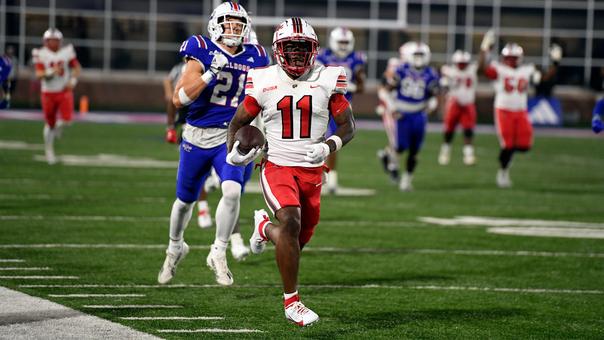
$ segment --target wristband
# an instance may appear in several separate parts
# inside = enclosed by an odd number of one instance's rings
[[[178,92],[178,96],[181,104],[187,106],[185,105],[189,105],[192,101],[186,94],[184,88],[182,86]]]
[[[336,146],[335,151],[337,151],[341,149],[343,145],[342,139],[339,136],[335,135],[331,135],[326,141],[330,140],[334,142],[335,146]]]
[[[208,84],[215,78],[215,74],[209,70],[208,69],[201,77],[201,79],[207,84]]]
[[[77,85],[78,81],[78,79],[74,77],[71,77],[69,81],[70,86],[73,88]]]
[[[55,74],[55,70],[51,68],[46,68],[45,71],[44,76],[47,78],[53,77]]]

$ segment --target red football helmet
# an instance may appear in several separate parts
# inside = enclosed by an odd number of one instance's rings
[[[314,30],[306,21],[298,17],[293,17],[280,24],[274,33],[272,46],[274,55],[277,62],[285,72],[297,78],[304,74],[314,65],[316,57],[318,53],[318,40]]]

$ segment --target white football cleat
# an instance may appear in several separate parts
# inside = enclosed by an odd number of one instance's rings
[[[310,325],[315,322],[319,320],[319,316],[309,308],[305,307],[303,303],[299,301],[295,301],[287,306],[285,309],[285,313],[286,319],[302,327]]]
[[[499,169],[497,173],[496,179],[497,185],[500,188],[508,188],[512,186],[512,183],[509,176],[509,170],[507,169]]]
[[[238,261],[243,261],[250,253],[250,249],[245,246],[244,242],[240,233],[235,233],[230,236],[231,248],[231,253],[234,259]]]
[[[158,275],[158,282],[161,284],[166,284],[174,277],[177,266],[181,261],[185,258],[189,251],[189,247],[184,241],[181,252],[177,254],[174,254],[166,250],[166,257],[163,265]]]
[[[445,143],[441,145],[441,147],[440,152],[438,158],[438,163],[441,165],[448,165],[450,162],[450,145],[449,145]]]
[[[468,166],[474,165],[476,163],[476,159],[474,153],[474,149],[472,145],[465,145],[463,148],[463,163]]]
[[[199,201],[198,203],[198,226],[203,229],[206,229],[212,227],[212,220],[210,211],[209,207],[206,203],[201,205]]]
[[[52,148],[47,148],[45,151],[45,156],[47,163],[47,164],[52,165],[56,164],[58,161]]]
[[[217,283],[221,285],[227,286],[232,285],[234,281],[233,276],[228,267],[226,257],[226,253],[222,252],[222,253],[217,250],[213,246],[206,260],[207,265],[215,274],[215,278]]]
[[[402,177],[399,184],[399,188],[401,191],[408,192],[413,190],[412,182],[412,178],[413,178],[412,174],[405,172]]]
[[[267,223],[271,223],[268,215],[264,209],[254,210],[254,230],[252,235],[250,239],[250,248],[253,254],[259,254],[263,252],[268,241],[268,239],[262,236],[261,231]]]

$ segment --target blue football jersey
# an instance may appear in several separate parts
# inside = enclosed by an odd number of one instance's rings
[[[6,57],[0,57],[0,82],[4,82],[8,77],[12,68],[12,65],[10,59]]]
[[[408,63],[404,63],[397,68],[395,77],[396,83],[396,99],[402,103],[404,107],[421,107],[421,109],[407,111],[407,113],[419,112],[423,112],[423,107],[427,100],[434,95],[434,92],[438,85],[439,81],[438,73],[432,67],[426,67],[420,70],[417,70]]]
[[[366,65],[366,56],[361,52],[357,52],[353,51],[345,57],[341,58],[334,53],[333,53],[331,49],[322,49],[318,55],[316,60],[322,64],[328,66],[341,66],[345,69],[349,83],[356,83],[356,76],[355,72],[357,68]],[[347,100],[351,100],[353,93],[347,92],[345,96]]]
[[[604,116],[604,97],[596,102],[593,112],[593,116],[594,115]]]
[[[267,66],[270,61],[265,49],[261,45],[243,44],[241,50],[235,55],[229,54],[208,38],[200,35],[193,35],[182,44],[179,52],[182,57],[199,61],[203,65],[205,70],[209,69],[215,53],[219,52],[228,58],[228,63],[217,78],[211,81],[207,88],[203,90],[199,96],[186,109],[187,115],[186,122],[192,126],[204,128],[227,128],[230,121],[234,115],[239,104],[244,99],[244,89],[247,72],[250,68]]]

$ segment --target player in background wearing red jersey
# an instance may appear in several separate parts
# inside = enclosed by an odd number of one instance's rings
[[[57,28],[50,28],[43,33],[43,47],[32,49],[32,55],[36,77],[41,80],[41,101],[46,123],[44,127],[45,156],[48,164],[55,164],[57,161],[54,150],[54,139],[60,137],[64,125],[70,124],[73,118],[74,105],[73,90],[77,83],[81,70],[73,45],[62,46],[63,35]],[[60,117],[56,116],[60,111]]]
[[[229,126],[227,143],[229,152],[227,162],[243,165],[251,160],[238,153],[234,135],[239,128],[250,123],[257,115],[261,115],[265,125],[265,133],[268,147],[266,158],[263,163],[260,180],[265,200],[278,222],[271,222],[268,215],[263,209],[255,211],[255,224],[250,246],[253,253],[261,253],[269,240],[275,244],[277,264],[283,281],[285,317],[290,321],[304,327],[318,321],[318,315],[303,304],[298,295],[298,273],[301,249],[309,242],[319,219],[323,168],[325,160],[353,138],[355,129],[352,111],[345,96],[347,85],[347,75],[343,67],[325,66],[314,64],[317,54],[318,40],[313,28],[303,19],[294,17],[286,20],[277,27],[273,37],[273,51],[277,64],[264,68],[250,70],[246,82],[246,96]],[[324,138],[330,114],[338,126],[335,133],[326,140]]]
[[[453,53],[450,65],[444,65],[441,69],[441,86],[448,90],[447,95],[446,110],[444,120],[444,141],[441,147],[438,159],[438,163],[442,165],[447,165],[450,161],[451,145],[457,125],[461,124],[464,136],[464,146],[462,150],[464,165],[474,165],[476,160],[473,144],[474,129],[476,124],[476,118],[475,97],[477,81],[477,71],[478,65],[471,62],[471,54],[466,51],[458,50]]]
[[[501,51],[501,62],[497,61],[488,62],[490,52],[495,42],[496,37],[493,31],[488,31],[483,38],[479,60],[479,71],[483,71],[486,76],[493,81],[495,89],[495,124],[500,143],[501,150],[499,156],[500,168],[497,173],[496,180],[497,185],[501,188],[511,187],[512,183],[510,179],[509,170],[513,154],[517,152],[526,152],[533,146],[533,132],[527,109],[527,100],[529,85],[539,83],[541,79],[541,72],[532,64],[523,64],[522,60],[524,53],[522,47],[515,43],[507,43]]]

